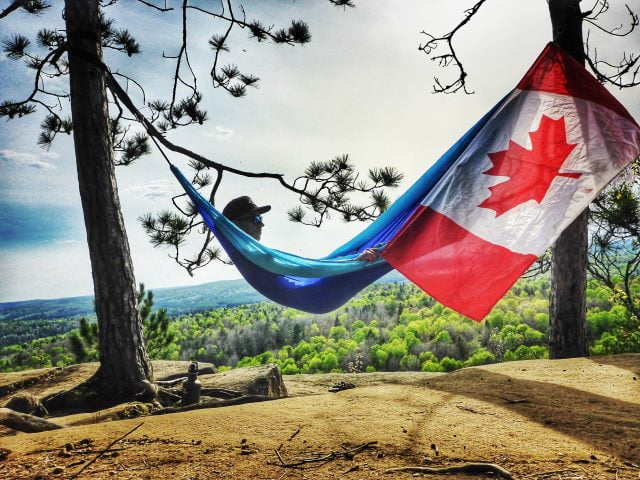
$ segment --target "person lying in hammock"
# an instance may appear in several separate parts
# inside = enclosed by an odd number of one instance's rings
[[[264,225],[262,215],[271,210],[271,205],[257,206],[249,196],[241,196],[230,200],[221,213],[230,220],[234,222],[239,228],[259,242],[260,241],[262,232]],[[379,258],[379,251],[376,247],[365,249],[355,260],[371,262]]]

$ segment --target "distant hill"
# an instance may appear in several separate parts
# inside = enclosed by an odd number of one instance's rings
[[[163,288],[153,289],[154,297],[154,307],[159,308],[165,308],[171,316],[223,307],[260,302],[266,299],[243,280],[229,280],[212,282],[191,286]],[[15,302],[0,303],[0,320],[5,321],[15,320],[28,321],[35,321],[82,316],[94,315],[93,296],[81,296],[55,299],[38,299]]]
[[[224,307],[255,303],[268,300],[255,290],[244,280],[226,280],[206,283],[194,286],[175,287],[154,289],[154,308],[165,308],[170,316],[174,316]],[[16,320],[23,322],[37,321],[94,315],[93,296],[82,296],[53,299],[37,299],[24,301],[0,303],[0,321],[5,322]],[[380,282],[401,281],[407,281],[404,277],[394,271],[379,280]]]

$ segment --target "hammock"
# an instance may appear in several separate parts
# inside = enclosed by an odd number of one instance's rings
[[[383,258],[370,262],[354,260],[364,249],[388,243],[404,225],[421,201],[464,150],[495,111],[491,110],[454,145],[400,197],[379,217],[358,235],[323,258],[311,259],[269,248],[258,242],[225,217],[206,200],[173,164],[170,168],[196,207],[206,224],[212,231],[232,261],[248,283],[267,298],[286,306],[312,313],[326,313],[336,309],[364,288],[393,269]]]

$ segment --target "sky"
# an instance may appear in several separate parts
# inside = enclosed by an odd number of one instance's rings
[[[477,120],[515,86],[552,36],[546,0],[489,0],[455,38],[455,46],[469,76],[468,85],[475,94],[432,95],[433,76],[447,79],[455,72],[440,69],[417,49],[426,38],[421,32],[446,33],[457,24],[474,1],[426,0],[355,0],[356,8],[338,9],[325,0],[255,0],[242,3],[249,19],[258,18],[266,25],[287,26],[292,19],[308,22],[313,40],[305,46],[276,45],[249,39],[247,31],[235,29],[230,39],[230,51],[221,57],[222,64],[233,63],[260,78],[259,87],[240,100],[211,87],[209,76],[213,55],[207,40],[225,28],[210,17],[190,12],[189,58],[199,80],[209,121],[169,133],[170,140],[213,160],[247,170],[282,173],[292,180],[311,162],[327,160],[346,153],[363,173],[371,166],[395,166],[406,175],[400,187],[389,194],[395,199]],[[72,137],[61,134],[48,151],[36,144],[42,111],[19,119],[0,121],[0,302],[92,294],[91,271],[76,176]],[[193,278],[169,257],[169,249],[152,247],[138,220],[142,214],[166,209],[180,188],[157,150],[130,166],[117,168],[117,180],[136,278],[152,289],[240,278],[234,267],[216,263],[196,271]],[[180,39],[180,10],[164,14],[131,0],[122,0],[105,11],[118,28],[129,28],[141,46],[142,54],[131,58],[108,50],[104,55],[112,70],[128,74],[144,86],[148,99],[170,96],[175,61],[164,57],[176,54]],[[226,174],[217,197],[221,205],[235,196],[249,194],[257,204],[272,204],[272,211],[265,215],[262,243],[306,257],[322,257],[367,226],[333,219],[320,229],[288,222],[287,211],[297,204],[297,197],[270,180],[253,180]],[[0,39],[19,32],[30,35],[42,27],[62,29],[60,0],[47,13],[35,18],[19,12],[0,20]],[[0,99],[26,97],[33,86],[32,72],[1,54],[0,59]],[[640,52],[640,29],[631,36],[617,39],[594,36],[599,55],[616,59],[623,50]],[[612,92],[640,120],[640,88]],[[616,26],[627,20],[623,3],[616,1],[602,21],[605,26]],[[171,160],[186,173],[189,160],[172,153]],[[64,80],[57,80],[48,87],[62,92],[68,88]],[[640,0],[631,0],[629,6],[640,12]],[[140,102],[140,94],[131,86],[130,93]],[[11,2],[0,0],[0,11]],[[584,11],[594,2],[582,2]]]

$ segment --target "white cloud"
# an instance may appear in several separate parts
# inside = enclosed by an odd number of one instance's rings
[[[39,154],[35,154],[26,152],[21,152],[10,149],[0,149],[0,161],[20,167],[21,166],[25,166],[40,169],[54,169],[57,167],[47,162],[41,158],[50,159],[57,158],[58,154],[45,152]]]
[[[55,242],[56,244],[65,245],[71,245],[84,243],[82,241],[78,240],[59,240]]]
[[[148,199],[153,201],[166,198],[172,196],[175,189],[175,184],[165,180],[161,180],[144,185],[136,185],[127,188],[123,191],[131,195],[135,198],[142,199]]]
[[[51,160],[56,159],[57,159],[61,156],[58,153],[54,152],[43,152],[39,155],[43,158]]]
[[[205,132],[202,134],[207,137],[214,137],[221,140],[230,140],[234,134],[234,130],[220,126],[215,126],[213,130]]]

